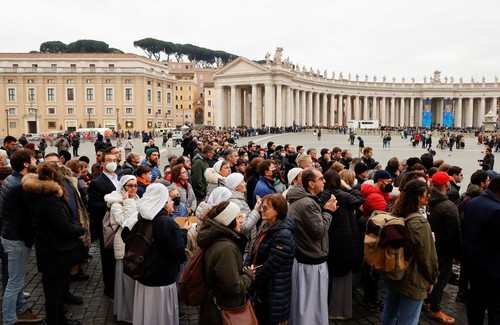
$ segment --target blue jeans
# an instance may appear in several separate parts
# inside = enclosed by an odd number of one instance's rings
[[[388,287],[387,289],[385,303],[382,315],[382,325],[388,325],[396,324],[417,325],[419,320],[423,300],[416,300],[402,295]]]
[[[26,247],[23,241],[9,240],[2,238],[2,244],[5,252],[8,258],[8,271],[9,277],[7,285],[5,289],[3,300],[3,324],[10,325],[16,323],[17,315],[23,313],[27,308],[27,304],[23,294],[23,289],[25,281],[26,271],[29,258],[31,254],[31,248]]]

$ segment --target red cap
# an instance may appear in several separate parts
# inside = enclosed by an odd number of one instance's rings
[[[443,185],[450,181],[450,180],[454,180],[454,178],[446,173],[444,172],[437,172],[432,176],[431,181],[431,183],[435,185]]]

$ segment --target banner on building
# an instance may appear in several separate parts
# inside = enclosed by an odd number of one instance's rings
[[[431,99],[426,99],[423,101],[422,120],[422,126],[425,127],[431,127],[432,123],[431,103]]]
[[[452,127],[453,125],[453,101],[450,99],[445,99],[444,101],[443,120],[443,126],[446,127]]]

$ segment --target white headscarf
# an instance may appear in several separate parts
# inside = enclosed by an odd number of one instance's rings
[[[232,194],[228,188],[224,187],[218,187],[213,190],[208,199],[206,203],[212,206],[214,206],[220,203],[220,202],[229,200],[232,196]]]
[[[158,183],[154,183],[147,186],[146,190],[143,196],[139,201],[138,206],[138,210],[141,216],[145,219],[152,220],[165,205],[169,197],[169,192],[166,186],[162,184]]]
[[[222,166],[222,163],[225,161],[223,160],[219,160],[214,164],[213,168],[216,173],[219,174]]]

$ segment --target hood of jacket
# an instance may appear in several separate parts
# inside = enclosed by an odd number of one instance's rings
[[[478,185],[472,184],[467,188],[466,192],[468,196],[474,197],[478,196],[483,192],[481,188]]]
[[[54,195],[58,197],[62,197],[64,192],[62,187],[56,182],[51,180],[39,180],[38,175],[33,173],[29,173],[24,176],[21,183],[23,188],[26,192],[43,196],[46,195]]]
[[[381,190],[377,188],[371,183],[363,182],[365,183],[361,184],[361,191],[360,189],[361,194],[365,196],[365,198],[369,195],[374,193],[383,194],[384,194]]]
[[[431,191],[430,195],[429,206],[432,206],[444,201],[448,200],[448,197],[444,194],[443,194],[436,189],[432,187],[431,186]]]
[[[115,203],[122,203],[123,201],[123,197],[120,192],[119,192],[116,190],[106,195],[105,194],[104,199],[107,204],[108,208],[109,208]]]
[[[223,180],[226,178],[215,172],[216,171],[212,168],[207,168],[204,173],[204,175],[208,183],[218,184],[219,179]]]
[[[289,203],[292,203],[307,196],[316,199],[314,200],[320,201],[317,197],[306,191],[305,190],[302,186],[297,185],[295,186],[290,186],[287,193],[287,199]]]
[[[203,248],[207,248],[211,244],[220,238],[228,238],[236,243],[240,248],[243,251],[246,245],[247,240],[243,234],[235,232],[235,231],[223,225],[216,222],[211,219],[206,219],[199,231],[197,239],[198,245]]]

